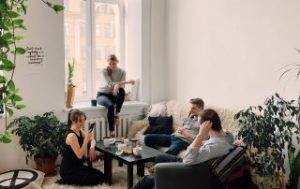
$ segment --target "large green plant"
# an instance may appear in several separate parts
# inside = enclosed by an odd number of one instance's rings
[[[65,138],[68,128],[66,124],[60,122],[53,112],[48,112],[41,115],[42,116],[37,115],[32,118],[24,116],[16,119],[10,123],[9,128],[11,128],[13,133],[20,137],[19,142],[23,150],[27,152],[26,160],[32,156],[39,157],[43,158],[56,156],[62,152],[64,144]]]
[[[25,48],[19,45],[19,41],[25,37],[16,33],[21,30],[26,30],[26,26],[22,17],[26,13],[28,0],[0,0],[0,98],[0,103],[1,109],[5,110],[5,125],[7,128],[8,122],[8,117],[13,115],[15,110],[23,109],[25,106],[19,93],[19,91],[15,84],[14,80],[14,76],[17,60],[17,56],[25,54]],[[63,5],[53,4],[45,0],[40,0],[56,12],[63,11]],[[7,131],[0,135],[0,142],[10,142],[10,135]]]
[[[237,113],[234,118],[239,121],[240,129],[238,135],[248,147],[248,158],[254,169],[257,174],[263,177],[274,176],[285,172],[284,166],[285,154],[284,152],[287,146],[289,151],[294,152],[295,148],[292,139],[295,133],[298,144],[300,139],[299,137],[300,129],[296,119],[300,111],[298,103],[293,100],[291,101],[286,101],[277,94],[276,94],[265,101],[264,106],[250,107]]]

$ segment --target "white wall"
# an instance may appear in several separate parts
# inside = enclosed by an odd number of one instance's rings
[[[294,99],[299,93],[299,83],[293,78],[281,81],[278,80],[280,73],[279,69],[284,65],[300,61],[300,54],[295,52],[294,48],[300,48],[300,26],[299,22],[300,10],[300,2],[296,0],[232,0],[228,1],[208,0],[167,0],[166,9],[166,46],[168,69],[168,99],[174,98],[184,101],[192,97],[198,96],[203,98],[207,104],[220,107],[239,108],[260,103],[267,97],[277,91],[282,95]]]
[[[31,66],[27,64],[24,57],[19,57],[17,61],[16,77],[15,78],[16,84],[20,89],[21,96],[23,97],[27,108],[16,113],[16,116],[38,114],[48,111],[55,111],[59,117],[64,118],[63,110],[64,106],[64,44],[63,21],[63,14],[57,14],[48,8],[41,2],[37,0],[33,1],[28,1],[28,11],[25,20],[27,29],[24,33],[25,39],[22,44],[25,46],[40,46],[44,48],[45,54],[45,62],[41,67]],[[0,160],[0,171],[15,168],[26,167],[25,160],[25,154],[18,143],[18,141],[15,137],[14,140],[11,144],[0,144],[1,157]],[[4,127],[3,121],[1,122],[1,131]]]
[[[166,100],[166,95],[167,91],[166,88],[167,82],[166,77],[167,64],[165,61],[165,37],[166,39],[165,32],[165,15],[166,5],[165,7],[166,1],[164,0],[152,0],[151,3],[151,48],[150,46],[151,52],[150,51],[151,59],[151,63],[150,68],[151,72],[151,79],[150,77],[151,84],[150,88],[151,94],[150,93],[152,103],[161,101]]]

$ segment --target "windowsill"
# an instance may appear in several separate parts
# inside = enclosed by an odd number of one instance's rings
[[[71,109],[79,109],[83,111],[90,111],[101,110],[105,110],[107,109],[103,106],[99,105],[95,106],[91,106],[91,102],[89,101],[86,101],[82,102],[78,102],[74,104],[73,108],[66,108],[63,110],[68,111]],[[148,105],[148,103],[139,101],[125,101],[123,105],[122,109],[135,108],[146,108]]]

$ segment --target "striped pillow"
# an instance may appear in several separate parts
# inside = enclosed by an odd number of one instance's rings
[[[237,146],[231,150],[228,154],[220,158],[215,159],[210,161],[210,166],[214,175],[216,175],[222,183],[226,182],[229,177],[230,177],[231,173],[241,167],[245,162],[245,153],[246,149],[240,146]]]

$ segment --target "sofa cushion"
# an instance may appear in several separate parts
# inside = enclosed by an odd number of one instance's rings
[[[228,154],[220,158],[218,158],[213,160],[212,159],[210,163],[212,170],[212,172],[218,177],[221,182],[225,182],[230,177],[231,173],[232,173],[239,168],[245,163],[245,155],[246,149],[240,146],[237,146],[231,150]]]
[[[172,116],[166,117],[158,116],[160,117],[151,117],[149,116],[148,118],[149,122],[149,126],[144,133],[145,134],[172,134],[173,131],[172,126],[173,121]]]
[[[162,116],[166,116],[166,108],[167,110],[166,104],[165,102],[162,102],[154,104],[151,105],[149,110],[147,116],[154,117]]]

